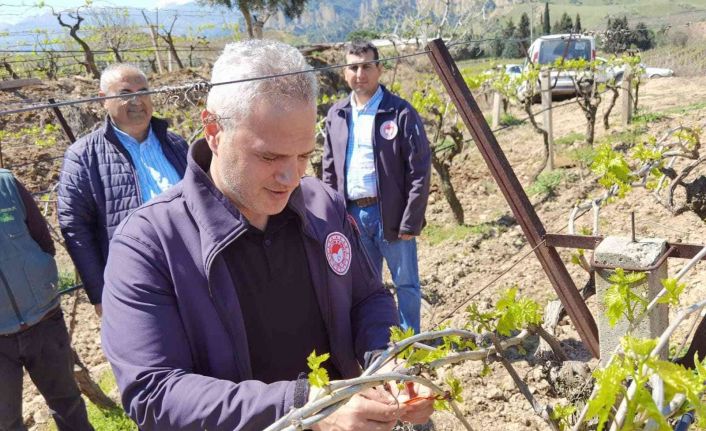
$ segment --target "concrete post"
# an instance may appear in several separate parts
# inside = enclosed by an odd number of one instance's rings
[[[621,84],[622,112],[622,125],[626,126],[632,123],[633,108],[632,81],[632,70],[629,66],[624,75]]]
[[[657,263],[667,247],[667,241],[660,239],[639,239],[635,242],[625,237],[606,237],[595,250],[594,258],[595,264],[616,267],[648,268]],[[615,327],[611,327],[606,316],[605,295],[612,282],[607,279],[615,272],[611,270],[598,270],[596,274],[596,290],[598,306],[598,314],[597,318],[600,346],[600,359],[603,364],[607,363],[616,348],[620,343],[620,338],[625,335],[629,325],[626,319],[619,320]],[[669,321],[667,304],[658,304],[633,332],[633,336],[643,338],[655,338],[661,335],[667,328]],[[662,290],[661,280],[668,277],[668,267],[666,258],[659,267],[647,273],[647,281],[640,285],[632,288],[649,302]]]
[[[502,104],[503,98],[499,91],[494,91],[493,94],[492,120],[492,129],[497,129],[499,126],[502,113]]]
[[[551,73],[547,67],[545,67],[540,70],[540,80],[543,121],[543,127],[548,135],[548,160],[546,170],[553,171],[555,167],[554,158],[553,126],[552,107]]]

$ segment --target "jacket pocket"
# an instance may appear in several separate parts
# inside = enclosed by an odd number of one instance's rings
[[[30,253],[25,260],[24,270],[32,292],[38,305],[41,306],[54,299],[57,294],[58,272],[57,266],[54,257],[49,254],[42,251],[39,251],[34,253]]]

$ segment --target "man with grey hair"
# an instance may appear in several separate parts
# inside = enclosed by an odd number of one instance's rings
[[[132,211],[179,181],[185,172],[187,147],[183,138],[168,131],[166,121],[153,117],[153,106],[149,95],[136,95],[132,93],[148,90],[148,81],[143,72],[135,65],[121,63],[108,66],[101,75],[99,96],[125,96],[105,100],[103,104],[108,114],[103,127],[81,138],[66,151],[58,188],[58,217],[61,230],[69,253],[78,271],[89,299],[100,317],[104,270],[108,252],[108,244],[117,226]]]
[[[323,364],[332,379],[356,377],[375,352],[387,346],[390,327],[399,324],[393,298],[381,285],[362,248],[356,228],[347,215],[344,198],[315,178],[302,178],[315,141],[317,83],[314,75],[298,50],[276,41],[253,40],[228,45],[214,66],[207,108],[202,114],[205,138],[191,145],[184,179],[169,191],[131,214],[114,235],[106,269],[102,334],[104,352],[114,369],[125,409],[142,430],[163,429],[262,430],[289,411],[309,401],[307,355],[329,351],[332,359]],[[417,391],[413,388],[395,399],[384,390],[368,390],[354,397],[331,416],[311,427],[315,430],[390,430],[399,419],[425,423],[432,411],[432,401],[404,404]]]

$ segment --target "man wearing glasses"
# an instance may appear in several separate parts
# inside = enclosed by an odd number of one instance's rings
[[[101,75],[99,96],[126,96],[104,100],[103,105],[108,113],[103,127],[81,138],[66,151],[58,187],[58,218],[68,251],[79,273],[89,299],[100,317],[102,311],[100,303],[103,286],[103,273],[107,258],[109,242],[115,229],[124,218],[138,207],[177,183],[183,176],[186,165],[187,144],[183,138],[167,130],[167,122],[152,116],[153,106],[149,95],[134,94],[148,89],[148,80],[139,68],[130,64],[122,63],[108,66]]]
[[[355,41],[346,45],[344,77],[351,90],[350,96],[334,104],[329,111],[326,120],[326,137],[323,156],[323,181],[344,195],[347,201],[347,208],[359,227],[363,244],[379,276],[382,272],[382,261],[386,261],[395,285],[401,324],[419,334],[421,297],[415,237],[421,233],[429,190],[431,154],[421,117],[408,102],[392,94],[379,82],[383,69],[377,48],[369,42]]]

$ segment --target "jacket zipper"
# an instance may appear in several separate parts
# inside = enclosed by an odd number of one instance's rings
[[[235,241],[244,234],[246,229],[241,228],[240,231],[236,231],[232,238],[228,239],[217,247],[212,254],[212,258],[207,262],[206,270],[206,274],[208,282],[209,296],[213,299],[215,299],[213,292],[211,288],[210,273],[213,262],[217,256],[219,254],[227,247]]]
[[[15,298],[11,290],[8,282],[4,274],[0,268],[0,278],[7,292],[13,309],[20,325],[20,329],[23,330],[27,328],[28,326],[24,320],[21,314]]]
[[[112,142],[106,138],[111,144],[115,146],[122,155],[127,159],[135,186],[137,191],[138,205],[139,206],[143,204],[143,199],[139,182],[136,171],[134,167],[134,162],[128,151],[123,146],[121,143],[119,145]]]

